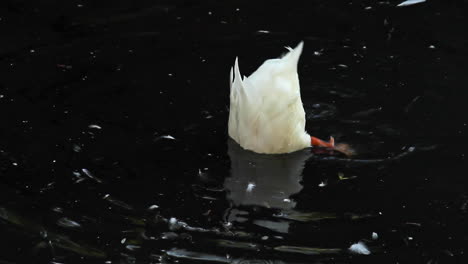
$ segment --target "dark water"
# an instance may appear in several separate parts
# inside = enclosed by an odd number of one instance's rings
[[[468,187],[466,159],[468,66],[467,3],[463,1],[433,1],[402,8],[395,8],[399,1],[353,1],[269,2],[155,1],[37,1],[5,0],[0,5],[0,228],[1,232],[0,263],[429,263],[465,263],[468,246]],[[294,45],[305,40],[305,49],[299,65],[303,101],[307,114],[307,129],[312,135],[325,138],[330,135],[355,147],[359,155],[349,159],[330,153],[306,150],[288,155],[259,155],[243,150],[227,137],[228,74],[235,57],[239,56],[241,72],[247,76],[264,60],[281,54],[285,45]],[[350,246],[359,242],[365,244],[371,254],[357,254],[350,251]]]

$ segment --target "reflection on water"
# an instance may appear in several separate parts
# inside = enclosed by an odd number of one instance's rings
[[[231,162],[231,175],[225,179],[224,185],[228,192],[227,198],[232,202],[234,206],[239,206],[243,205],[248,206],[263,206],[268,208],[291,209],[297,204],[289,197],[299,192],[302,188],[301,182],[303,170],[307,159],[312,155],[309,149],[303,150],[288,154],[280,155],[264,155],[245,150],[233,141],[229,139],[228,144],[228,151]]]
[[[239,145],[232,140],[228,140],[228,151],[231,162],[231,175],[225,179],[224,186],[227,191],[227,199],[231,202],[233,207],[229,209],[227,220],[230,222],[244,222],[251,217],[242,208],[247,206],[258,206],[275,209],[293,209],[297,203],[290,196],[297,193],[302,189],[301,181],[302,174],[306,160],[312,155],[309,149],[298,151],[290,154],[272,155],[259,154],[242,149]],[[255,224],[283,233],[287,233],[288,227],[288,222],[275,222],[267,220],[254,220]]]

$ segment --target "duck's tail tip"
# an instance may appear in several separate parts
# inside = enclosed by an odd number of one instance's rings
[[[300,41],[296,47],[295,50],[301,50],[302,51],[304,45],[304,41]]]
[[[289,47],[291,46],[286,46],[285,48],[290,52],[286,55],[292,54],[290,53],[295,54],[297,54],[297,58],[301,54],[303,49],[304,41],[300,41],[302,42],[299,42],[297,46],[294,48]]]

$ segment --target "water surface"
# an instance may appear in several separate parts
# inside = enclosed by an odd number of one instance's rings
[[[227,3],[179,1],[169,4],[112,2],[28,3],[21,1],[7,1],[0,22],[3,38],[0,48],[0,195],[1,263],[368,263],[463,263],[468,236],[466,218],[468,201],[465,152],[467,124],[465,115],[467,70],[466,4],[460,1],[429,2],[407,7],[395,7],[399,2],[358,1],[338,3],[319,1],[289,5],[276,1],[253,4],[249,2]],[[266,59],[280,55],[285,45],[295,46],[301,40],[306,41],[299,67],[303,101],[307,116],[307,130],[314,136],[325,138],[330,135],[353,146],[358,155],[348,158],[332,153],[309,149],[286,155],[259,155],[242,149],[227,136],[229,69],[238,55],[242,74],[248,75]],[[352,253],[348,248],[359,242],[366,246],[369,254]]]

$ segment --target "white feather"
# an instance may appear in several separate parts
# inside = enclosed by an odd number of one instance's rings
[[[367,247],[363,242],[359,241],[359,242],[352,245],[349,248],[350,251],[356,254],[368,255],[372,253],[370,251]]]
[[[297,64],[303,48],[303,41],[295,49],[288,48],[289,52],[281,58],[267,60],[253,73],[248,77],[241,78],[237,57],[233,68],[230,73],[231,89],[230,96],[229,135],[244,148],[258,153],[275,154],[293,152],[310,146],[310,137],[305,130],[305,114],[301,100]]]

